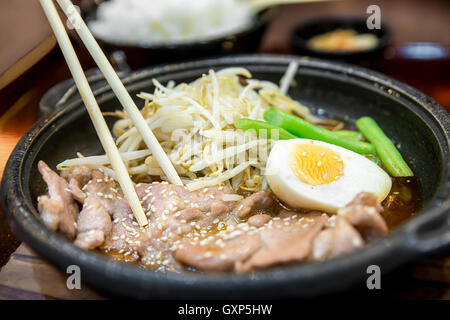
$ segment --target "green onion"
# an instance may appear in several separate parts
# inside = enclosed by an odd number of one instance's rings
[[[296,116],[283,111],[278,110],[274,108],[269,108],[264,114],[264,119],[271,124],[284,129],[297,137],[317,140],[340,146],[361,154],[371,154],[376,152],[372,144],[352,139],[339,137],[331,131],[325,129],[314,125]]]
[[[235,126],[238,128],[245,130],[255,130],[258,136],[262,133],[259,131],[265,130],[267,139],[272,139],[272,130],[278,130],[278,139],[281,140],[293,139],[297,138],[297,137],[283,129],[263,121],[248,119],[244,118],[236,121]]]
[[[369,141],[373,144],[380,159],[383,165],[390,174],[394,177],[406,177],[415,175],[406,163],[397,149],[390,139],[385,134],[375,121],[375,120],[369,117],[362,117],[356,121],[356,125],[359,130],[365,137]]]

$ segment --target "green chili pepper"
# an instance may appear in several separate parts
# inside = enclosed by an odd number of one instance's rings
[[[335,130],[337,131],[332,131],[332,133],[340,137],[349,139],[360,140],[361,133],[360,135],[360,133],[356,131],[346,130]]]
[[[297,137],[317,140],[340,146],[361,154],[371,154],[376,152],[372,144],[352,139],[339,137],[331,131],[325,129],[314,125],[296,116],[283,111],[278,110],[274,108],[269,108],[264,114],[264,119],[271,124],[284,129]]]
[[[380,159],[383,165],[392,176],[397,177],[405,177],[414,175],[412,171],[402,157],[402,156],[390,139],[385,134],[375,121],[375,120],[369,117],[362,117],[356,121],[356,125],[359,130],[365,137],[369,141],[373,144]]]
[[[273,130],[278,130],[278,139],[281,140],[293,139],[297,138],[297,137],[283,129],[263,121],[248,119],[244,118],[237,121],[236,120],[235,127],[245,130],[255,130],[257,135],[260,136],[261,134],[261,130],[265,130],[267,139],[276,138],[272,136]]]

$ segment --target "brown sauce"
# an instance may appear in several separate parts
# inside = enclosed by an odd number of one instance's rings
[[[382,203],[384,210],[382,214],[390,230],[394,229],[401,225],[415,215],[422,207],[422,200],[420,188],[415,177],[407,177],[405,178],[392,178],[392,187],[390,193]]]

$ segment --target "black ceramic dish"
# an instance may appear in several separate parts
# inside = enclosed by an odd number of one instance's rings
[[[24,136],[14,150],[5,169],[2,184],[2,203],[13,232],[41,255],[63,270],[73,264],[80,265],[84,282],[105,294],[137,298],[251,298],[310,297],[345,289],[367,279],[367,267],[375,263],[385,273],[403,264],[438,253],[443,254],[450,252],[449,149],[449,114],[427,96],[408,86],[366,69],[314,59],[293,57],[249,55],[212,59],[153,68],[129,74],[127,88],[133,96],[143,90],[152,91],[151,77],[156,77],[163,83],[169,80],[180,82],[193,80],[212,67],[217,69],[233,66],[245,66],[257,78],[279,81],[291,60],[296,58],[301,66],[296,76],[298,85],[290,90],[290,95],[324,116],[352,121],[363,115],[373,116],[391,138],[400,144],[403,155],[409,160],[423,190],[424,208],[419,215],[384,238],[358,251],[323,263],[293,264],[242,275],[217,273],[164,274],[113,261],[100,254],[80,249],[58,234],[47,229],[37,217],[36,197],[45,192],[45,186],[36,168],[37,161],[43,159],[52,166],[80,151],[88,155],[103,152],[80,99],[76,99],[38,122]],[[120,105],[110,90],[104,90],[96,97],[103,111],[115,110]]]
[[[253,22],[244,30],[231,34],[205,40],[177,44],[133,45],[129,45],[116,43],[95,37],[105,51],[111,53],[122,50],[125,54],[127,63],[133,69],[145,66],[169,62],[174,62],[182,60],[197,59],[204,57],[242,53],[254,53],[258,48],[264,33],[269,23],[279,10],[275,7],[263,11],[257,14]],[[94,6],[85,13],[86,21],[94,20],[96,16],[96,6]]]
[[[327,18],[320,18],[301,23],[294,28],[291,33],[291,45],[296,52],[302,55],[344,61],[354,63],[358,63],[375,59],[379,56],[390,43],[391,39],[390,32],[386,26],[382,25],[381,29],[377,29],[369,30],[366,25],[366,18],[350,17],[331,17]],[[313,37],[328,32],[336,30],[337,29],[352,29],[359,33],[370,33],[375,35],[378,39],[378,45],[372,49],[358,52],[331,52],[316,50],[308,46],[308,41]]]

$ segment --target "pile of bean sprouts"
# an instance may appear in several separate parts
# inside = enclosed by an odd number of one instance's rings
[[[335,124],[335,122],[321,120],[310,114],[309,109],[285,95],[297,70],[297,63],[291,63],[280,85],[267,81],[254,79],[246,68],[226,68],[216,72],[212,70],[190,83],[175,84],[172,80],[165,85],[153,78],[154,90],[152,94],[143,92],[137,95],[145,101],[141,112],[177,171],[185,185],[191,190],[195,190],[216,185],[227,185],[237,192],[252,192],[267,188],[264,172],[268,155],[274,141],[252,132],[245,132],[235,127],[234,123],[241,118],[261,120],[266,109],[272,107],[295,113],[312,123],[327,124]],[[111,114],[120,118],[114,125],[113,130],[119,150],[134,181],[154,181],[167,180],[158,164],[130,119],[124,111],[117,111]],[[84,157],[80,152],[77,158],[64,161],[57,166],[59,170],[76,165],[84,165],[101,169],[106,173],[115,178],[106,155]]]

